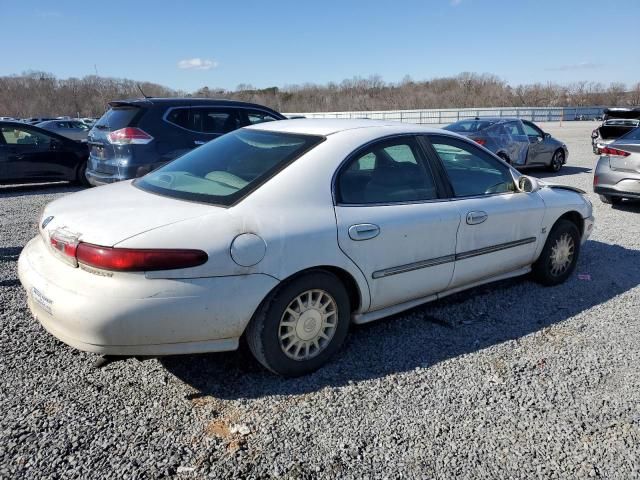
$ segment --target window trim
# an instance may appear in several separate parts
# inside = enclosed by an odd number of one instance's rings
[[[220,136],[226,133],[213,133],[194,130],[186,128],[168,120],[169,113],[176,109],[185,109],[189,110],[194,109],[203,109],[205,108],[210,109],[233,110],[236,115],[237,115],[240,126],[237,128],[241,128],[252,124],[243,124],[244,120],[239,112],[242,110],[252,110],[259,111],[274,117],[277,121],[283,119],[279,119],[272,112],[259,108],[244,106],[234,106],[212,105],[178,105],[166,109],[161,119],[166,123],[170,125],[192,133],[211,136]]]
[[[456,136],[439,133],[424,133],[422,137],[429,155],[432,156],[434,161],[437,165],[439,170],[446,180],[448,187],[450,197],[448,197],[448,201],[456,201],[469,199],[486,198],[496,196],[511,195],[519,193],[516,187],[516,179],[519,173],[514,174],[515,170],[503,160],[490,151],[476,145],[467,139],[463,137]],[[464,196],[456,196],[453,186],[442,160],[433,146],[432,139],[437,137],[459,141],[470,146],[472,150],[475,149],[486,154],[498,164],[504,166],[509,173],[513,183],[514,191],[504,192],[489,193]]]
[[[419,133],[396,133],[376,138],[366,143],[359,146],[346,156],[335,170],[331,180],[331,190],[333,203],[334,207],[362,207],[383,206],[410,205],[448,201],[448,199],[443,197],[442,185],[437,174],[435,172],[431,161],[425,153],[420,142]],[[411,201],[384,202],[368,203],[344,203],[338,200],[338,177],[342,173],[350,166],[351,162],[356,160],[359,155],[377,143],[384,143],[401,138],[411,137],[417,147],[418,161],[423,163],[423,166],[431,173],[436,192],[437,198]]]

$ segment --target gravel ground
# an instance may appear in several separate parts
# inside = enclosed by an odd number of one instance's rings
[[[562,478],[588,477],[627,478],[640,477],[640,204],[625,204],[615,209],[600,203],[593,194],[597,228],[582,252],[576,275],[559,287],[545,289],[524,278],[478,288],[369,325],[353,328],[344,349],[330,365],[303,379],[285,380],[262,371],[245,351],[154,360],[118,362],[98,371],[91,368],[96,356],[72,350],[49,335],[30,317],[15,269],[21,247],[36,233],[35,219],[45,203],[76,190],[73,186],[0,188],[0,414],[0,477],[7,478],[380,478]],[[570,146],[569,164],[552,180],[591,190],[594,161],[589,140],[592,122],[544,126]]]

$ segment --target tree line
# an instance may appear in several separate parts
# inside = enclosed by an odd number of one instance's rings
[[[380,76],[358,77],[321,85],[311,83],[259,89],[248,84],[240,84],[233,90],[205,87],[193,92],[176,90],[154,83],[90,75],[82,78],[59,79],[47,72],[27,72],[22,74],[0,77],[0,115],[18,117],[77,115],[84,117],[99,117],[113,100],[141,97],[141,90],[146,96],[157,97],[186,96],[242,100],[262,104],[283,112],[358,111],[439,108],[504,107],[530,106],[535,107],[568,106],[621,106],[640,105],[640,82],[630,86],[617,82],[606,84],[582,81],[564,85],[551,82],[512,86],[495,75],[488,74],[462,73],[456,76],[417,81],[407,76],[401,82],[393,83],[385,82]]]

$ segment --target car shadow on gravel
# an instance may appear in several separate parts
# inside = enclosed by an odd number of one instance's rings
[[[540,169],[523,171],[523,173],[529,174],[534,177],[541,178],[552,179],[558,177],[573,175],[585,173],[593,173],[593,168],[570,166],[565,166],[558,172],[549,172],[543,169]]]
[[[313,374],[294,379],[285,379],[267,372],[254,361],[245,346],[236,352],[168,357],[159,360],[167,371],[197,390],[190,398],[209,396],[226,399],[253,398],[274,395],[304,394],[328,387],[336,387],[429,367],[452,358],[486,349],[494,345],[518,339],[574,317],[640,285],[640,270],[630,266],[640,264],[640,251],[590,240],[584,247],[576,271],[568,281],[556,287],[543,287],[524,277],[490,284],[459,293],[370,324],[354,327],[340,353],[325,366]]]
[[[22,185],[10,185],[6,186],[0,185],[0,197],[5,195],[13,197],[41,195],[51,193],[72,193],[87,188],[65,182],[61,183],[32,184]]]
[[[636,199],[624,199],[621,203],[617,205],[613,205],[611,208],[615,210],[627,212],[632,212],[640,213],[640,200]]]

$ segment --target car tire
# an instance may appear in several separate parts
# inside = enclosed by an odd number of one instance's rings
[[[84,160],[79,166],[77,170],[75,181],[76,184],[86,187],[92,187],[88,180],[86,176],[86,172],[88,164],[88,160]]]
[[[295,377],[313,372],[327,362],[341,347],[347,335],[350,321],[350,303],[348,294],[341,281],[334,275],[325,271],[313,271],[301,275],[284,284],[269,296],[259,308],[246,330],[246,341],[253,355],[264,367],[277,374],[287,377]]]
[[[563,165],[565,160],[564,153],[562,150],[557,150],[553,155],[550,163],[547,167],[548,170],[552,172],[559,172]]]
[[[615,205],[619,205],[622,201],[622,197],[613,196],[605,195],[600,195],[600,198],[603,203],[608,204]]]
[[[543,285],[550,286],[556,285],[564,282],[573,272],[577,263],[580,250],[580,243],[581,237],[577,226],[572,222],[567,220],[561,219],[554,226],[549,235],[539,258],[533,265],[532,272],[535,280]]]

